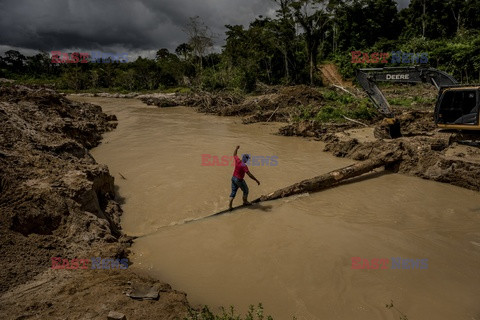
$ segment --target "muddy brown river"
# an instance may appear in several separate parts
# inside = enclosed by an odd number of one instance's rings
[[[243,313],[249,304],[263,303],[266,313],[277,319],[378,319],[398,319],[404,314],[410,319],[480,319],[480,198],[478,193],[452,186],[396,174],[377,174],[372,177],[322,192],[268,202],[260,206],[237,210],[232,213],[189,223],[182,222],[202,217],[226,208],[230,191],[231,166],[202,166],[202,155],[231,156],[235,146],[240,145],[240,151],[260,156],[278,156],[278,166],[250,166],[251,171],[261,182],[260,187],[247,177],[251,199],[296,182],[351,164],[352,160],[336,158],[322,151],[323,143],[299,138],[273,135],[279,124],[261,124],[243,125],[240,119],[198,114],[190,109],[181,107],[161,109],[147,106],[135,99],[120,99],[75,97],[71,99],[99,104],[105,112],[117,115],[119,122],[117,129],[105,135],[103,143],[91,152],[97,161],[108,165],[118,187],[118,193],[123,202],[122,227],[127,234],[139,236],[132,247],[131,268],[170,283],[175,289],[187,292],[192,305],[206,304],[217,312],[219,306],[234,306]],[[368,260],[365,269],[352,268],[353,257]],[[388,259],[388,264],[375,264],[371,259]],[[241,204],[240,190],[233,205]],[[394,308],[386,307],[392,300]]]

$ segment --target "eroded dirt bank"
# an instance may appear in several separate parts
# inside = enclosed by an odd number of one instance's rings
[[[23,86],[1,86],[0,91],[0,246],[1,263],[0,312],[3,319],[106,319],[109,311],[117,311],[125,314],[128,319],[171,319],[186,314],[188,304],[184,293],[174,291],[167,285],[157,281],[140,277],[129,270],[92,270],[88,263],[88,269],[52,270],[51,257],[58,257],[67,259],[116,258],[126,258],[132,239],[122,234],[119,222],[121,208],[115,199],[114,180],[106,166],[97,164],[87,150],[99,144],[101,134],[116,127],[115,117],[104,114],[100,107],[86,103],[72,102],[50,89],[34,89]],[[125,295],[134,288],[142,285],[161,293],[158,300],[148,301],[136,301]]]

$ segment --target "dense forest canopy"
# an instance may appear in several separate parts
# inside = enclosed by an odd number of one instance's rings
[[[131,91],[154,90],[171,87],[184,86],[210,90],[235,89],[251,92],[259,82],[270,84],[320,84],[317,66],[322,61],[335,61],[345,77],[352,77],[356,68],[367,66],[366,64],[352,64],[351,51],[392,53],[398,51],[417,53],[428,53],[428,65],[444,70],[463,82],[480,82],[480,0],[411,0],[408,7],[399,11],[395,0],[273,0],[276,4],[276,14],[273,18],[260,16],[247,27],[239,25],[226,25],[225,42],[220,52],[213,52],[214,37],[200,17],[191,17],[184,30],[190,41],[181,44],[172,52],[165,48],[159,49],[155,59],[139,58],[127,63],[111,61],[107,63],[52,63],[50,53],[41,53],[27,57],[14,50],[7,51],[0,59],[0,77],[55,83],[58,88],[78,90],[112,88]],[[386,66],[384,64],[369,64],[368,66]]]

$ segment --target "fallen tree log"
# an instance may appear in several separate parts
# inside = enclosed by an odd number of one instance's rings
[[[264,195],[252,201],[254,203],[273,200],[307,192],[314,192],[323,190],[334,187],[347,180],[361,175],[383,166],[388,166],[400,161],[401,157],[400,153],[386,152],[372,159],[367,160],[339,169],[330,172],[310,179],[304,180],[300,182],[278,190],[267,195]]]

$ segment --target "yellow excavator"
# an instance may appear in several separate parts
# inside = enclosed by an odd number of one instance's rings
[[[378,88],[377,83],[381,82],[404,83],[429,83],[435,86],[438,90],[438,95],[434,113],[434,120],[438,128],[457,130],[476,131],[480,134],[479,114],[480,100],[480,85],[463,85],[458,83],[453,77],[442,71],[432,68],[414,66],[412,67],[396,67],[380,68],[358,69],[356,77],[359,83],[377,108],[385,117],[385,123],[391,138],[396,138],[402,136],[401,131],[400,124],[382,91]]]

